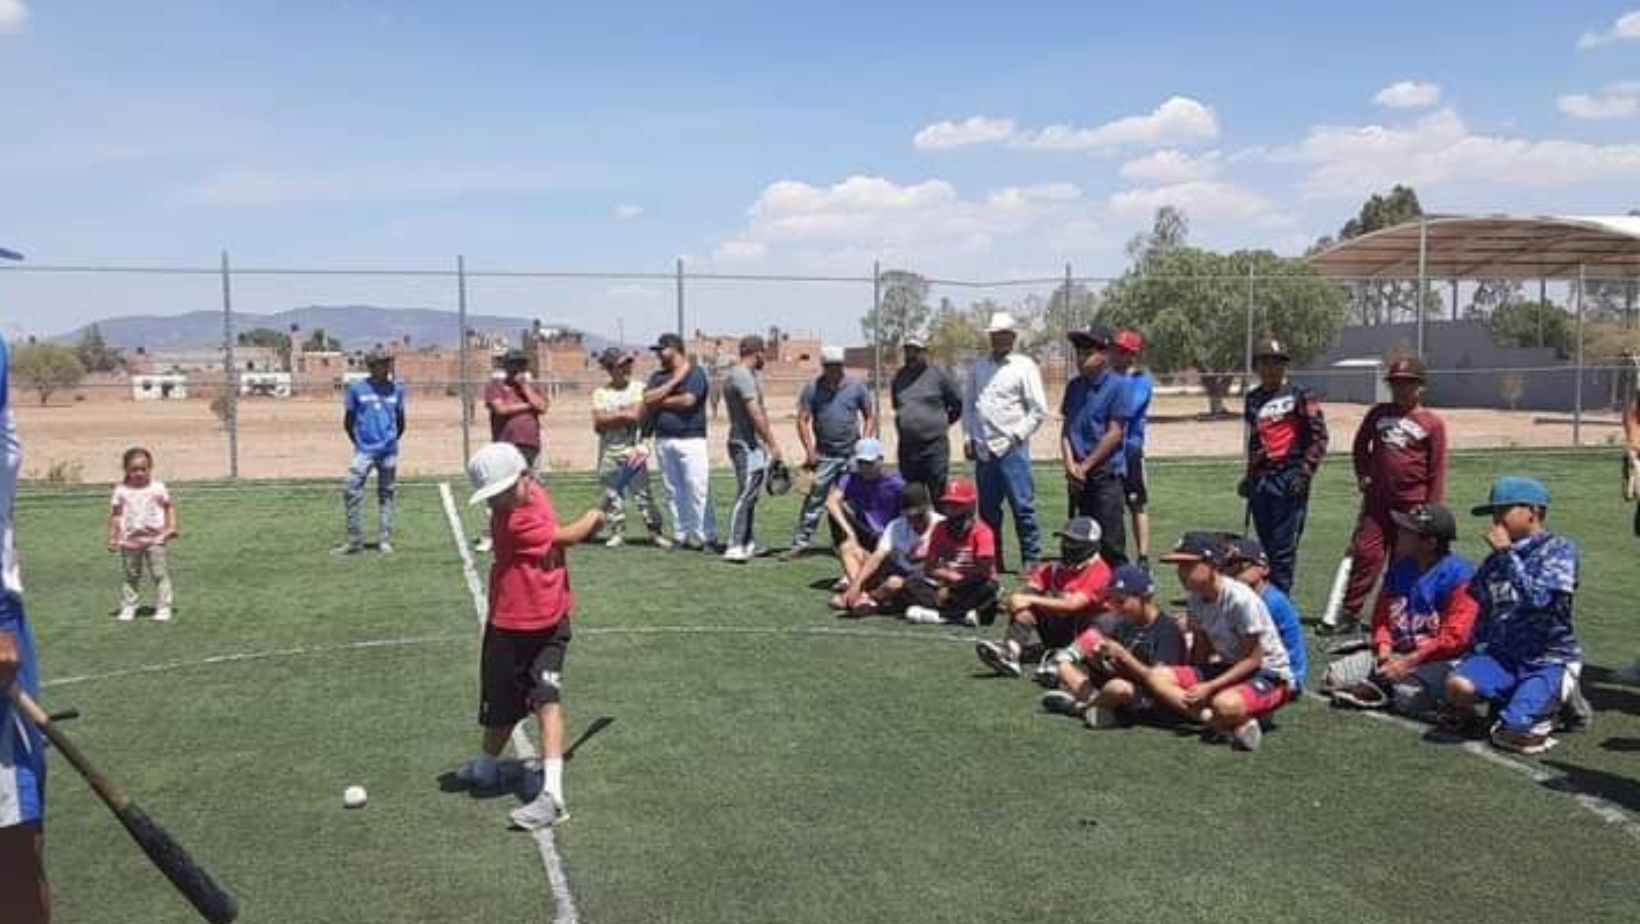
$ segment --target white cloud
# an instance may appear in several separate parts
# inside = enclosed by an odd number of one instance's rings
[[[1441,95],[1440,87],[1435,83],[1409,80],[1404,80],[1383,88],[1374,97],[1374,102],[1385,107],[1395,109],[1422,108],[1432,106],[1439,102]]]
[[[635,204],[620,204],[615,207],[613,213],[616,218],[622,220],[629,220],[641,217],[644,213],[643,207]]]
[[[1026,209],[1041,205],[1070,202],[1080,198],[1083,192],[1074,184],[1061,182],[1018,187],[1010,187],[995,191],[989,194],[986,201],[992,207],[1004,210]]]
[[[1300,144],[1274,151],[1271,160],[1312,165],[1301,187],[1307,195],[1322,198],[1353,198],[1403,182],[1421,189],[1438,184],[1476,183],[1538,188],[1569,186],[1585,183],[1640,181],[1640,144],[1599,145],[1559,139],[1540,140],[1473,134],[1454,109],[1444,108],[1403,126],[1314,126]]]
[[[733,239],[724,242],[716,248],[714,255],[717,259],[728,261],[752,261],[760,259],[767,254],[768,248],[762,241]]]
[[[194,204],[247,206],[404,200],[428,200],[468,196],[540,193],[551,187],[550,178],[530,170],[476,165],[459,168],[416,167],[355,172],[317,166],[307,170],[242,167],[224,168],[183,189],[180,198]]]
[[[1197,179],[1155,187],[1121,191],[1111,195],[1107,203],[1107,213],[1114,219],[1125,221],[1148,220],[1162,206],[1171,205],[1184,211],[1193,224],[1251,226],[1265,231],[1292,228],[1296,223],[1294,218],[1278,209],[1271,201],[1260,195],[1226,181]]]
[[[1220,155],[1216,150],[1196,158],[1178,149],[1165,149],[1125,162],[1120,169],[1121,178],[1147,183],[1172,184],[1214,177],[1219,173]]]
[[[1081,128],[1066,124],[1054,124],[1035,130],[1018,130],[1013,120],[975,116],[961,122],[944,121],[927,126],[916,133],[912,143],[920,150],[936,150],[968,145],[1002,143],[1014,148],[1050,151],[1098,151],[1130,146],[1149,147],[1189,144],[1216,138],[1219,130],[1217,119],[1212,109],[1191,98],[1174,95],[1147,114],[1123,117],[1092,128]]]
[[[940,150],[969,145],[1007,141],[1014,133],[1014,122],[1009,119],[996,119],[976,115],[961,122],[943,121],[926,126],[917,132],[912,141],[918,150]]]
[[[1573,118],[1589,120],[1607,120],[1628,118],[1640,113],[1640,82],[1623,82],[1608,85],[1595,94],[1566,94],[1557,98],[1557,108],[1564,114]]]
[[[26,3],[21,0],[0,0],[0,34],[18,34],[24,30],[29,13]]]
[[[1640,9],[1625,13],[1617,18],[1611,27],[1601,33],[1584,33],[1576,44],[1579,49],[1592,49],[1619,42],[1640,39]]]

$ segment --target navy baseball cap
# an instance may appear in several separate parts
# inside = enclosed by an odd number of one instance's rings
[[[1184,534],[1175,545],[1172,551],[1164,554],[1159,559],[1164,562],[1181,563],[1203,561],[1216,565],[1224,564],[1227,550],[1224,534],[1210,531],[1192,531]]]
[[[1116,569],[1107,588],[1108,593],[1125,597],[1131,596],[1146,597],[1153,595],[1154,583],[1150,573],[1135,565],[1125,563]]]
[[[1442,504],[1432,502],[1415,507],[1410,511],[1391,511],[1391,518],[1398,527],[1409,531],[1417,535],[1451,542],[1457,538],[1457,523],[1451,511]]]
[[[1113,338],[1113,332],[1108,326],[1096,323],[1091,325],[1085,330],[1072,330],[1067,333],[1067,337],[1076,347],[1091,347],[1095,349],[1106,349],[1111,346]]]
[[[1253,565],[1268,566],[1268,558],[1264,548],[1258,539],[1251,537],[1235,537],[1226,542],[1226,565]]]
[[[682,350],[684,346],[684,342],[680,335],[673,333],[664,333],[658,337],[656,343],[648,348],[653,352],[659,352],[668,348],[678,350]]]
[[[1495,510],[1517,506],[1548,508],[1551,495],[1545,485],[1534,479],[1522,476],[1506,476],[1496,479],[1492,484],[1487,503],[1472,508],[1473,515],[1491,515]]]

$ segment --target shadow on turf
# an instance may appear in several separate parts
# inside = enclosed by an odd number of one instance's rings
[[[1560,761],[1544,760],[1542,764],[1560,771],[1564,775],[1543,785],[1554,790],[1592,795],[1617,805],[1631,812],[1640,812],[1640,781],[1610,773],[1581,767]]]
[[[487,800],[511,796],[522,801],[529,801],[539,793],[542,783],[540,770],[529,768],[524,762],[516,760],[499,761],[501,783],[493,788],[476,788],[458,778],[454,770],[439,775],[435,780],[442,793],[465,793],[475,799]],[[580,748],[615,722],[613,717],[603,716],[594,720],[565,750],[564,758],[566,762],[572,760]]]
[[[1584,694],[1596,712],[1620,712],[1631,716],[1640,715],[1640,688],[1622,684],[1617,678],[1615,671],[1598,665],[1585,665],[1582,677]]]

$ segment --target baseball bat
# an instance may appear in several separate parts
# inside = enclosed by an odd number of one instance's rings
[[[1338,625],[1339,614],[1345,595],[1354,557],[1347,551],[1339,563],[1333,580],[1321,621],[1324,626],[1334,626]]]
[[[214,924],[229,924],[238,917],[237,901],[214,880],[164,828],[141,809],[117,783],[100,772],[36,702],[15,685],[8,694],[18,711],[40,730],[97,794],[148,857],[206,920]]]

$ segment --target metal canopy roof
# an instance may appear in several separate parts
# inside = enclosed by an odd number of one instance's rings
[[[1542,217],[1537,218],[1429,216],[1341,242],[1309,258],[1310,264],[1325,275],[1343,278],[1417,278],[1420,274],[1420,228],[1427,228],[1426,277],[1433,278],[1470,279],[1498,278],[1527,279],[1576,277],[1581,266],[1589,278],[1640,277],[1640,216]]]

